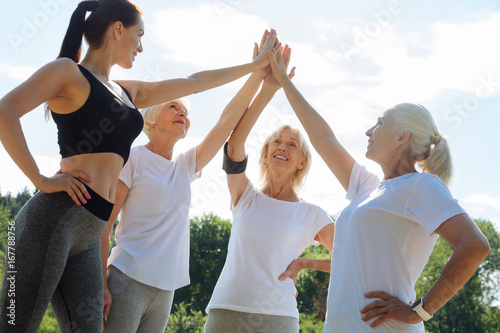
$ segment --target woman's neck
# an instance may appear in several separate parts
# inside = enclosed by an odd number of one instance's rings
[[[152,135],[151,140],[144,146],[149,150],[171,161],[173,154],[173,150],[175,145],[178,140],[164,135],[160,138],[156,136]]]
[[[262,192],[268,196],[275,199],[286,201],[296,202],[300,200],[294,192],[292,188],[292,181],[290,177],[285,178],[278,176],[274,176],[271,174],[269,174],[269,178],[267,182],[262,189]]]
[[[89,49],[80,64],[93,73],[94,75],[106,80],[109,81],[109,77],[111,69],[114,64],[112,60],[113,59],[112,52],[108,51],[105,47],[103,47],[96,50]]]
[[[409,156],[402,154],[402,155],[393,157],[390,162],[385,165],[381,165],[384,175],[384,180],[401,176],[409,173],[413,173],[417,172],[415,166],[415,162],[410,160]]]

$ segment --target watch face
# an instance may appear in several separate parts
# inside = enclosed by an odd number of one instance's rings
[[[419,299],[412,305],[412,309],[413,309],[419,305],[421,303],[422,299],[421,298]]]

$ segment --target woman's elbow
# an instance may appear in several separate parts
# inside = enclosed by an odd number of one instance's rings
[[[491,248],[488,240],[485,238],[483,243],[482,244],[482,252],[484,255],[485,258],[491,251]]]
[[[491,248],[489,242],[485,236],[481,234],[481,237],[477,237],[474,241],[469,248],[470,252],[470,253],[474,253],[477,257],[481,259],[481,262],[486,258],[491,251]]]

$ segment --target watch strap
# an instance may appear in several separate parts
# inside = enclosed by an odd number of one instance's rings
[[[415,302],[412,307],[412,310],[416,312],[424,321],[427,321],[429,320],[434,316],[430,314],[423,308],[423,299],[421,298]]]

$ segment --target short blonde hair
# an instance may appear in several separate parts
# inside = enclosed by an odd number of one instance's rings
[[[150,127],[158,122],[159,115],[162,109],[167,105],[174,103],[183,106],[186,110],[190,110],[190,105],[187,99],[183,98],[172,100],[167,102],[143,109],[141,111],[144,121],[143,132],[150,138],[151,131],[152,127]]]
[[[397,130],[410,132],[410,158],[416,162],[423,172],[427,172],[435,174],[441,178],[447,185],[452,175],[452,166],[451,157],[448,144],[445,138],[440,135],[430,112],[422,105],[410,103],[402,103],[393,107],[394,112],[393,115],[396,121],[396,126]]]
[[[291,130],[297,135],[298,139],[299,147],[299,151],[305,156],[306,162],[304,168],[296,170],[292,178],[292,191],[296,196],[298,191],[303,185],[306,177],[311,165],[311,154],[307,143],[304,137],[299,130],[288,125],[282,125],[268,137],[265,141],[261,151],[259,163],[260,167],[261,178],[264,185],[269,181],[268,165],[265,158],[266,157],[270,142],[276,138],[285,130]]]

